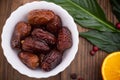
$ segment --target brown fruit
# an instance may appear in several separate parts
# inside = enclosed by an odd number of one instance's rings
[[[44,59],[46,54],[42,53],[39,53],[39,58],[40,62],[39,60],[40,67],[41,69],[41,65]]]
[[[58,51],[56,50],[52,50],[51,52],[46,55],[41,65],[41,68],[45,71],[49,71],[56,67],[58,65],[59,65],[62,60],[62,54]]]
[[[18,22],[20,23],[16,23],[18,24],[16,25],[12,36],[11,43],[12,48],[15,48],[20,49],[21,47],[21,41],[20,43],[21,39],[22,39],[30,34],[31,28],[31,27],[28,23],[24,22]]]
[[[25,39],[22,43],[22,49],[25,51],[38,52],[45,51],[49,51],[50,49],[47,43],[41,40],[41,41],[36,40],[31,37],[29,37],[25,38]]]
[[[58,38],[57,49],[60,51],[64,51],[72,46],[72,38],[71,33],[68,28],[64,27],[59,31]]]
[[[32,33],[32,36],[37,39],[40,40],[42,39],[43,40],[47,43],[50,44],[55,44],[56,42],[56,37],[52,34],[48,32],[41,29],[34,29]]]
[[[60,17],[57,15],[55,15],[54,19],[50,21],[47,25],[47,27],[46,27],[48,31],[54,34],[58,34],[58,32],[62,27],[62,23]]]
[[[32,31],[35,29],[39,28],[45,30],[46,30],[46,25],[31,25],[32,29]]]
[[[39,65],[39,60],[38,56],[30,52],[20,52],[18,55],[21,61],[30,68],[32,69],[36,69]]]
[[[40,10],[36,9],[38,10],[34,10],[30,12],[29,11],[28,17],[28,21],[30,24],[34,24],[34,25],[38,24],[42,25],[46,24],[53,19],[55,15],[53,11],[49,10]]]

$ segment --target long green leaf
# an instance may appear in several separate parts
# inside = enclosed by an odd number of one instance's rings
[[[113,12],[116,16],[116,17],[120,22],[120,0],[110,0],[111,4],[112,4]]]
[[[95,31],[96,30],[91,30],[91,31],[80,33],[81,36],[85,38],[93,44],[99,47],[100,49],[110,53],[110,52],[119,51],[120,49],[120,33],[105,32]]]
[[[116,30],[113,24],[107,21],[105,17],[104,13],[98,4],[96,0],[45,0],[48,1],[53,2],[61,6],[69,12],[73,17],[76,22],[82,26],[88,28],[97,30],[102,31],[114,32],[118,31],[119,33],[119,30]]]

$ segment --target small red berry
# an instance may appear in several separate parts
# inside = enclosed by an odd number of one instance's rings
[[[96,52],[92,50],[90,51],[90,55],[92,55],[93,56]]]
[[[79,77],[78,80],[85,80],[83,78]]]
[[[70,75],[71,79],[77,79],[77,74],[75,73],[71,73]]]
[[[93,51],[95,51],[95,52],[99,50],[100,49],[96,46],[93,46]]]
[[[120,29],[120,22],[116,24],[116,28],[119,29]]]

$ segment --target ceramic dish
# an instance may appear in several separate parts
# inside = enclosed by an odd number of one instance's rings
[[[36,1],[34,2],[28,3],[22,6],[21,6],[12,13],[11,14],[9,18],[7,20],[3,28],[2,35],[1,34],[2,40],[2,44],[1,42],[2,46],[4,55],[6,58],[8,62],[9,63],[10,63],[12,67],[22,74],[26,75],[30,77],[39,78],[45,78],[56,75],[57,74],[64,70],[64,69],[68,67],[75,57],[76,53],[77,53],[79,40],[77,27],[73,19],[66,10],[65,10],[61,7],[53,3],[51,3],[43,1]],[[18,57],[17,53],[13,48],[12,50],[10,42],[13,31],[16,24],[20,21],[27,21],[27,15],[31,10],[35,10],[33,9],[47,9],[52,10],[55,14],[59,15],[62,21],[63,25],[64,26],[68,27],[72,34],[73,44],[71,48],[65,51],[64,55],[63,56],[62,62],[55,68],[52,70],[48,72],[45,72],[40,69],[34,70],[32,70],[27,67],[22,63]]]

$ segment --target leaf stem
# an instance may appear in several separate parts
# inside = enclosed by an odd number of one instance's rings
[[[115,29],[115,28],[108,24],[103,21],[95,16],[91,13],[87,11],[83,8],[82,7],[77,5],[73,2],[69,0],[67,0],[68,2],[79,8],[86,13],[93,17],[97,20],[102,23],[108,27],[112,30],[115,31],[120,32],[120,30]]]

